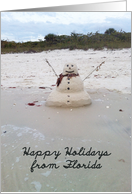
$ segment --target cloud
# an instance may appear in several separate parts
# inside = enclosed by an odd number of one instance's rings
[[[117,30],[121,30],[121,29],[127,32],[131,32],[131,13],[129,12],[43,12],[2,12],[1,15],[1,38],[3,39],[7,39],[17,41],[22,41],[35,40],[42,39],[43,41],[44,36],[50,33],[53,33],[57,35],[62,34],[69,35],[74,31],[77,33],[81,33],[86,34],[89,32],[94,32],[98,31],[103,34],[105,30],[111,27],[116,29]]]
[[[131,16],[132,15],[128,12],[129,13],[123,12],[2,12],[1,15],[2,20],[9,21],[18,21],[22,23],[35,22],[41,22],[45,23],[47,22],[61,24],[65,24],[67,25],[71,23],[77,23],[79,22],[80,24],[91,23],[98,23],[96,22],[102,23],[107,22],[107,18],[130,18]]]

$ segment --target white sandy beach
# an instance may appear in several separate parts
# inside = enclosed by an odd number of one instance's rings
[[[94,89],[105,88],[107,89],[119,91],[126,93],[130,93],[131,83],[131,49],[113,50],[113,51],[105,49],[102,51],[96,51],[90,50],[86,51],[80,50],[76,50],[70,51],[67,49],[59,51],[61,50],[50,51],[33,54],[6,54],[1,56],[1,64],[2,62],[1,69],[2,72],[1,77],[1,84],[5,87],[42,87],[40,86],[50,87],[56,83],[56,77],[51,69],[45,61],[46,58],[53,67],[58,75],[62,73],[63,67],[66,63],[71,62],[69,63],[74,63],[78,66],[78,70],[82,80],[97,66],[102,62],[105,61],[99,72],[95,72],[91,75],[90,79],[84,81],[85,88]]]
[[[101,51],[90,50],[86,51],[78,50],[70,51],[68,49],[29,54],[5,54],[1,55],[1,110],[2,114],[1,125],[1,163],[1,186],[3,192],[130,192],[131,188],[131,145],[131,113],[130,109],[131,101],[131,49],[113,50],[113,51],[105,49]],[[46,58],[53,67],[58,75],[62,72],[64,64],[68,62],[75,63],[78,67],[80,76],[83,80],[96,66],[105,61],[100,70],[93,73],[90,77],[84,81],[84,85],[92,100],[92,105],[76,108],[53,108],[45,106],[46,99],[55,86],[56,82],[56,77],[51,69],[45,61]],[[50,153],[57,151],[61,153],[56,160],[54,154],[43,159],[43,156],[37,156],[37,162],[41,167],[43,163],[48,164],[55,163],[58,169],[46,167],[42,169],[35,168],[31,173],[31,166],[36,157],[31,155],[25,156],[23,147],[30,148],[30,151],[50,151]],[[92,148],[92,150],[110,154],[109,156],[103,156],[100,160],[98,154],[88,156],[66,155],[66,147],[72,148],[78,152],[81,148],[85,148],[85,153]],[[96,162],[102,166],[100,169],[80,168],[67,168],[63,167],[69,164],[67,160],[78,160],[78,163],[88,165],[89,161],[91,165]]]

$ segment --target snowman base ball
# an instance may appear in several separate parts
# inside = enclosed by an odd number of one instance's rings
[[[64,73],[60,74],[58,79],[57,80],[57,85],[55,89],[51,92],[46,102],[46,106],[67,107],[78,107],[88,105],[90,105],[92,102],[90,97],[86,90],[84,89],[84,85],[78,73],[77,66],[73,64],[66,64],[64,67],[63,72]]]
[[[86,91],[80,92],[70,93],[70,95],[69,97],[69,93],[61,93],[55,90],[49,95],[49,96],[46,102],[46,106],[65,107],[79,107],[87,105],[90,105],[92,103],[91,99],[89,95]]]

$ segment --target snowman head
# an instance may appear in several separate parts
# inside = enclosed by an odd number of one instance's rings
[[[63,75],[70,74],[78,74],[78,70],[76,65],[74,64],[65,64],[63,70],[63,74],[62,72]]]

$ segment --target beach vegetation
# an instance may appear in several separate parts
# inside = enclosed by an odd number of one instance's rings
[[[89,50],[87,49],[101,50],[105,48],[110,49],[114,49],[131,48],[131,33],[120,30],[121,31],[117,31],[113,28],[109,28],[103,33],[99,33],[99,31],[94,32],[96,33],[91,32],[86,34],[84,34],[73,32],[72,31],[70,35],[58,35],[51,33],[50,33],[45,36],[44,35],[44,40],[40,39],[37,40],[39,41],[36,41],[18,42],[6,40],[1,40],[1,52],[2,54],[7,53],[20,53],[18,52],[31,53],[40,52],[49,50],[60,49],[67,49],[71,50],[78,49]]]
[[[117,31],[113,28],[110,28],[106,30],[105,33],[105,34],[109,34],[110,35],[115,32]]]

